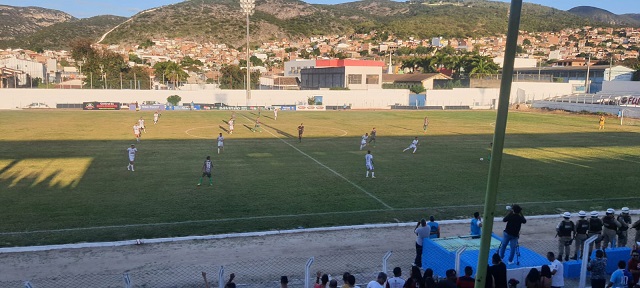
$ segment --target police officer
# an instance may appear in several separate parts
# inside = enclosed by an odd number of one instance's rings
[[[626,247],[628,238],[628,232],[629,228],[631,225],[631,218],[629,215],[629,208],[627,207],[622,207],[621,212],[621,214],[617,217],[617,221],[620,222],[621,226],[618,230],[618,242],[617,247]]]
[[[571,214],[570,212],[565,212],[562,214],[563,220],[556,226],[557,235],[559,238],[558,247],[559,251],[558,256],[558,261],[562,261],[563,257],[563,251],[566,252],[564,260],[568,262],[570,255],[571,243],[576,231],[574,222],[570,220]]]
[[[590,212],[589,227],[588,237],[597,236],[598,236],[594,242],[592,243],[595,243],[595,247],[596,249],[600,249],[601,247],[602,235],[602,228],[603,224],[601,219],[597,217],[600,215],[597,211],[593,211],[591,212]],[[593,244],[590,244],[589,254],[590,256],[593,249]]]
[[[573,260],[577,260],[579,255],[581,255],[584,248],[584,242],[588,238],[587,234],[589,229],[589,221],[585,219],[587,215],[585,211],[581,211],[577,214],[580,218],[576,223],[575,246],[575,252]]]
[[[616,243],[617,231],[621,226],[620,222],[615,219],[615,210],[611,208],[606,210],[606,215],[602,218],[603,226],[604,226],[602,238],[603,238],[603,249],[609,248],[609,244],[611,244],[611,247],[616,247]]]

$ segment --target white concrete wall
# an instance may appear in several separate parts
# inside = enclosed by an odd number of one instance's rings
[[[149,101],[157,101],[161,103],[166,103],[166,98],[171,95],[179,95],[182,99],[182,103],[216,103],[220,102],[233,106],[266,106],[283,104],[294,105],[301,103],[307,104],[307,97],[318,96],[323,96],[323,105],[351,105],[354,109],[374,108],[379,109],[386,108],[397,103],[408,106],[409,90],[393,89],[358,90],[344,91],[322,90],[286,91],[278,90],[251,90],[252,98],[247,100],[245,90],[209,90],[191,91],[169,90],[133,90],[69,89],[65,90],[57,89],[0,89],[0,109],[18,109],[35,102],[44,103],[53,108],[56,104],[71,103],[81,103],[87,101],[96,101],[119,102],[127,103]]]
[[[637,95],[640,94],[640,81],[603,81],[602,91],[598,94],[633,94]]]
[[[395,89],[351,90],[344,91],[332,90],[310,90],[294,91],[272,90],[251,90],[252,98],[247,100],[245,90],[199,90],[193,91],[171,90],[123,90],[83,89],[0,89],[0,109],[12,109],[21,108],[31,103],[37,102],[46,104],[50,107],[66,103],[76,104],[88,101],[121,102],[126,103],[149,101],[157,101],[161,103],[166,103],[166,98],[171,95],[179,95],[182,99],[182,103],[225,103],[232,106],[258,106],[307,104],[307,97],[318,96],[323,96],[323,105],[340,106],[345,104],[350,105],[355,109],[383,109],[395,104],[404,105],[409,105],[409,90]],[[441,105],[447,106],[452,105],[485,106],[491,105],[493,99],[498,99],[500,89],[494,88],[462,88],[450,90],[427,90],[427,106]],[[571,85],[567,83],[537,83],[513,82],[510,103],[518,102],[516,96],[520,94],[520,102],[527,100],[537,100],[552,96],[567,95],[571,90]]]
[[[488,106],[492,105],[494,100],[496,105],[498,104],[499,92],[500,88],[457,88],[450,90],[427,90],[426,106],[446,106],[457,105],[480,106]],[[572,85],[568,83],[548,83],[526,82],[512,82],[510,103],[525,102],[531,100],[538,100],[550,97],[571,94]]]

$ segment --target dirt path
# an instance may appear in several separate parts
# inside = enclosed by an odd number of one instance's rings
[[[173,268],[177,267],[221,263],[226,266],[235,263],[258,263],[269,259],[288,258],[306,259],[311,256],[321,257],[339,257],[346,254],[353,255],[383,255],[385,251],[392,250],[405,258],[401,263],[411,264],[415,240],[412,226],[399,227],[300,233],[284,235],[206,240],[100,248],[69,249],[22,253],[0,253],[0,281],[13,281],[38,278],[45,278],[60,275],[107,274],[121,275],[124,271],[135,270]],[[537,251],[555,251],[554,229],[560,217],[549,219],[530,219],[522,228],[521,244]],[[468,223],[462,224],[441,224],[441,232],[443,237],[469,234]],[[493,232],[501,235],[504,224],[496,221]],[[341,272],[347,268],[335,267]]]

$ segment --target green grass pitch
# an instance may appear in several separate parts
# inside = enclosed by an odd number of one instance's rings
[[[209,234],[341,225],[414,221],[433,214],[438,218],[469,218],[474,211],[482,211],[487,181],[489,145],[494,132],[495,111],[374,111],[280,112],[276,122],[271,111],[262,111],[263,132],[250,132],[258,111],[238,111],[234,135],[225,133],[230,111],[163,112],[158,125],[153,125],[152,112],[95,111],[2,111],[0,120],[0,246],[31,245]],[[638,192],[640,185],[640,127],[616,125],[616,118],[609,118],[604,131],[598,131],[598,116],[556,113],[510,112],[498,196],[498,204],[521,203],[526,214],[628,207],[640,207]],[[136,172],[127,171],[126,147],[135,142],[132,132],[133,123],[141,116],[145,118],[147,129],[137,147]],[[214,186],[197,187],[204,158],[212,155]],[[378,130],[377,145],[359,150],[360,137],[374,127]],[[376,179],[365,178],[364,156],[368,148],[374,156]],[[217,155],[215,138],[221,131],[226,139],[224,152]],[[421,142],[416,153],[402,152],[416,135]],[[302,143],[297,142],[297,125],[304,123],[305,131]],[[426,135],[422,130],[423,116],[429,116],[430,124]]]

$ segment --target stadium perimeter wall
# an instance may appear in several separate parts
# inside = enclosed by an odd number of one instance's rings
[[[409,90],[399,89],[344,90],[305,90],[295,91],[273,90],[251,90],[252,99],[246,99],[246,92],[242,90],[118,90],[93,89],[0,89],[0,109],[20,109],[32,103],[44,103],[53,109],[58,104],[77,104],[90,101],[131,103],[135,102],[154,101],[165,103],[168,96],[179,95],[182,99],[182,103],[224,103],[231,106],[262,106],[307,104],[308,97],[323,96],[323,105],[336,106],[350,105],[352,109],[389,109],[391,105],[409,105]],[[448,90],[427,90],[427,100],[426,105],[439,106],[489,106],[497,103],[499,88],[465,88]],[[511,103],[559,95],[566,95],[571,93],[571,85],[567,83],[539,83],[513,82],[511,96]]]
[[[602,90],[599,94],[640,94],[640,81],[603,81]]]
[[[574,103],[559,102],[547,101],[534,101],[532,105],[533,108],[545,108],[555,110],[562,110],[576,112],[581,112],[586,111],[592,113],[604,113],[613,115],[617,116],[619,111],[623,109],[625,117],[640,118],[640,107],[621,106],[613,105],[586,104]]]

